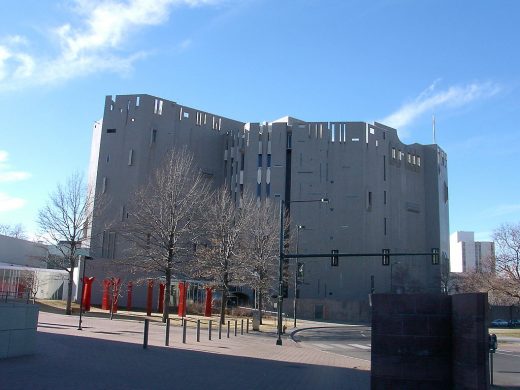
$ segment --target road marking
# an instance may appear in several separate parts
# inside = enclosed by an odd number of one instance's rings
[[[347,344],[353,347],[367,350],[371,349],[371,347],[365,345],[357,344]]]
[[[504,355],[507,356],[520,357],[520,354],[507,353],[501,352],[496,352],[496,354]],[[507,352],[509,352],[508,350]]]
[[[312,345],[317,347],[319,348],[326,349],[330,349],[333,348],[329,345],[325,344],[320,344],[314,343]]]
[[[330,344],[330,345],[340,348],[345,349],[349,349],[350,351],[351,347],[345,344]]]

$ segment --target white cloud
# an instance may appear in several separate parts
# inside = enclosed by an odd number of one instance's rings
[[[490,97],[497,94],[501,89],[499,85],[492,83],[476,83],[460,86],[452,86],[447,89],[440,91],[436,91],[437,80],[421,93],[413,101],[403,104],[397,111],[378,121],[389,126],[399,129],[405,128],[422,115],[426,113],[432,114],[436,110],[463,106],[479,99]]]
[[[13,210],[18,209],[24,206],[26,202],[24,199],[9,196],[8,194],[0,192],[0,212],[12,211]]]
[[[10,90],[31,85],[44,85],[77,77],[100,71],[123,72],[129,71],[135,61],[147,55],[141,51],[125,53],[123,49],[131,34],[142,28],[159,25],[168,21],[172,8],[176,6],[199,6],[220,3],[224,0],[96,0],[76,0],[71,11],[84,19],[80,25],[64,24],[53,29],[51,34],[53,40],[57,39],[60,49],[53,57],[38,57],[27,51],[28,41],[24,36],[12,35],[0,39],[0,90]]]
[[[13,171],[8,163],[7,164],[8,158],[8,152],[0,149],[0,182],[20,181],[28,179],[31,175],[29,173],[21,171]]]

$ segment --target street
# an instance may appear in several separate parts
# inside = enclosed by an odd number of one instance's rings
[[[295,332],[293,336],[294,340],[305,344],[319,350],[363,360],[370,361],[371,357],[371,328],[368,326],[335,326],[333,327],[318,327],[300,330]],[[520,339],[510,338],[503,340],[498,336],[499,348],[493,357],[494,361],[494,384],[501,386],[518,386],[520,383]]]

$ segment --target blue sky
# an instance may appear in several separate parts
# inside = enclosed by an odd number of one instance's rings
[[[448,152],[450,195],[450,230],[475,230],[477,239],[488,239],[491,231],[503,222],[520,222],[519,152],[520,132],[517,116],[520,111],[520,53],[518,49],[520,2],[513,0],[490,1],[388,0],[384,1],[348,0],[106,0],[49,1],[23,0],[2,2],[0,10],[0,223],[21,224],[31,233],[36,233],[35,216],[57,184],[76,171],[87,172],[93,123],[102,117],[105,95],[147,93],[243,121],[268,121],[287,115],[307,120],[344,120],[379,121],[398,128],[401,139],[407,143],[432,143],[432,117],[435,113],[438,144]]]

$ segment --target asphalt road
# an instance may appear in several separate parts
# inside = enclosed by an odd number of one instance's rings
[[[306,329],[296,332],[294,336],[295,340],[302,342],[315,348],[324,351],[355,358],[370,361],[371,353],[371,328],[367,326],[343,326],[339,327],[322,327]]]
[[[364,360],[370,361],[371,357],[371,328],[367,326],[342,326],[338,327],[320,327],[305,329],[298,331],[294,334],[294,339],[319,350]],[[494,384],[501,386],[520,386],[520,339],[508,339],[507,343],[501,342],[499,335],[499,348],[493,357],[494,361]]]

